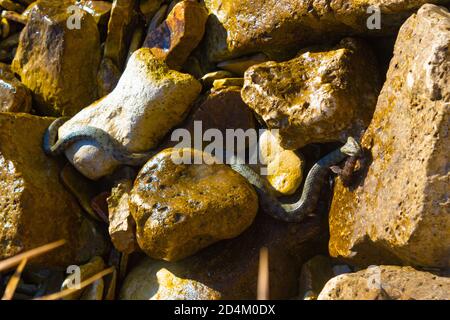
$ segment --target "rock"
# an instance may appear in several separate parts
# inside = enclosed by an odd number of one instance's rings
[[[330,50],[315,50],[303,51],[294,59],[282,63],[269,62],[250,67],[245,74],[245,82],[241,93],[243,99],[265,122],[270,129],[280,129],[278,138],[282,147],[288,149],[296,149],[311,143],[327,142],[339,140],[343,142],[350,135],[356,136],[369,124],[376,102],[379,84],[375,58],[369,48],[359,41],[354,39],[346,38],[335,47]]]
[[[385,266],[372,266],[367,269],[352,273],[338,276],[328,281],[318,298],[320,300],[450,300],[450,278],[437,276],[431,273],[416,270],[411,267]]]
[[[115,66],[121,71],[123,69],[126,59],[129,45],[131,40],[133,29],[133,22],[136,16],[135,10],[136,0],[114,0],[112,5],[111,14],[108,25],[108,31],[104,49],[104,58],[110,59]]]
[[[247,69],[253,65],[262,63],[268,61],[268,58],[263,54],[258,54],[250,56],[221,62],[216,66],[221,69],[226,70],[242,77]]]
[[[303,181],[303,173],[305,165],[305,161],[292,150],[287,150],[281,147],[273,134],[267,130],[262,133],[259,140],[259,149],[261,160],[267,171],[267,175],[262,175],[277,192],[283,195],[293,195]],[[261,165],[257,165],[258,169],[260,169]]]
[[[224,141],[225,147],[224,151],[231,152],[226,144],[227,129],[236,131],[240,129],[246,132],[250,129],[255,129],[255,121],[252,110],[242,101],[239,88],[230,87],[211,92],[205,96],[203,100],[196,103],[191,113],[186,120],[182,129],[187,130],[186,139],[180,142],[174,135],[175,130],[169,142],[164,143],[163,148],[175,147],[180,148],[193,148],[203,151],[208,151],[206,148],[212,143],[206,139],[202,139],[207,132],[211,129],[225,137]],[[247,142],[244,146],[237,144],[235,150],[239,151],[249,145]],[[223,158],[221,163],[226,163],[227,158]]]
[[[196,48],[203,36],[205,29],[205,25],[207,18],[207,13],[203,5],[191,0],[185,0],[176,4],[164,22],[155,30],[148,34],[144,42],[143,47],[148,47],[156,57],[163,60],[173,69],[179,69],[184,63],[192,51]]]
[[[50,252],[29,261],[29,265],[64,266],[85,261],[94,255],[104,253],[106,244],[102,234],[98,230],[97,225],[82,217],[82,212],[76,200],[62,185],[59,178],[59,173],[64,164],[61,160],[47,157],[42,150],[42,138],[44,131],[53,120],[24,114],[0,113],[0,244],[0,260],[13,256],[21,252],[61,239],[66,239],[68,243],[59,249]]]
[[[222,70],[220,71],[216,71],[205,74],[201,79],[202,84],[204,88],[209,88],[214,84],[212,83],[216,80],[227,78],[231,78],[233,75],[233,74],[227,71]]]
[[[141,170],[136,179],[130,197],[130,210],[136,223],[136,235],[139,246],[149,257],[171,261],[180,260],[217,241],[236,237],[249,227],[257,213],[258,205],[258,198],[253,188],[244,178],[227,166],[222,164],[212,164],[213,158],[200,151],[187,149],[168,149],[164,150],[151,159]],[[203,164],[178,164],[184,159]]]
[[[183,279],[178,276],[167,269],[165,263],[149,259],[145,259],[135,267],[127,276],[124,284],[121,290],[120,299],[125,300],[215,300],[220,299],[220,293],[197,281],[189,279]],[[150,296],[147,293],[153,292]]]
[[[371,123],[362,140],[362,145],[366,150],[364,164],[351,189],[344,188],[339,181],[336,186],[330,211],[330,238],[329,249],[332,256],[351,259],[353,263],[364,265],[375,264],[405,264],[435,267],[450,267],[450,249],[449,182],[448,156],[450,152],[449,129],[449,110],[450,92],[448,84],[450,61],[448,51],[450,35],[450,15],[446,9],[432,5],[425,5],[403,25],[398,36],[392,61]]]
[[[78,129],[88,126],[97,127],[107,132],[127,149],[132,152],[144,152],[156,147],[160,141],[171,128],[179,124],[184,118],[192,103],[201,91],[201,84],[191,76],[171,70],[163,63],[153,57],[148,48],[142,48],[134,53],[130,59],[125,70],[116,87],[109,95],[82,110],[59,129],[59,137],[63,137]],[[120,164],[116,159],[88,141],[76,142],[66,150],[66,155],[70,162],[85,176],[94,180],[112,173]]]
[[[244,83],[244,79],[242,78],[225,78],[221,79],[215,80],[213,82],[213,90],[219,90],[228,87],[237,87],[241,88],[242,87]]]
[[[161,0],[141,0],[139,4],[140,8],[140,10],[145,17],[146,17],[146,21],[149,22],[161,6],[161,4],[165,1]]]
[[[80,298],[80,300],[102,300],[104,289],[104,283],[103,279],[99,279],[94,282],[84,290]]]
[[[103,58],[101,62],[97,76],[98,92],[98,97],[103,97],[107,95],[113,91],[117,84],[122,74],[120,70],[114,63],[111,59],[107,58]]]
[[[316,300],[319,294],[322,290],[327,282],[332,278],[338,275],[334,269],[342,269],[333,267],[333,263],[329,257],[319,255],[309,260],[302,266],[300,280],[300,287],[299,289],[300,293],[299,297],[303,300]]]
[[[31,104],[32,104],[30,91],[16,78],[8,65],[0,63],[0,112],[22,112],[27,113],[31,111]]]
[[[109,233],[114,246],[118,251],[129,254],[136,250],[137,246],[135,234],[135,222],[129,209],[129,194],[132,188],[132,181],[128,180],[129,181],[124,180],[118,184],[115,188],[112,189],[111,196],[107,199],[109,212]]]
[[[83,0],[77,4],[84,10],[92,15],[98,25],[106,25],[108,22],[110,17],[110,13],[112,8],[112,4],[109,2],[105,1],[101,1],[95,0],[96,1],[88,0]]]
[[[270,299],[286,299],[290,298],[298,293],[298,279],[301,264],[323,247],[318,220],[309,220],[302,223],[285,223],[274,219],[263,213],[259,213],[250,228],[236,238],[219,242],[199,252],[195,255],[177,262],[162,262],[146,258],[130,271],[125,279],[119,295],[120,299],[163,299],[167,298],[180,299],[208,299],[212,300],[221,299],[255,299],[256,295],[260,247],[267,247],[269,252],[270,276]]]
[[[98,192],[99,186],[83,176],[70,164],[66,164],[60,173],[60,177],[61,181],[65,187],[77,200],[79,204],[83,209],[87,213],[95,220],[102,221],[102,220],[95,211],[92,206],[92,200],[98,195],[99,191]]]
[[[105,264],[102,258],[98,256],[95,256],[87,263],[80,266],[78,270],[77,269],[71,270],[72,272],[64,281],[61,286],[61,291],[70,288],[74,288],[77,284],[78,279],[80,283],[86,280],[100,272],[105,268]],[[100,287],[103,292],[103,283],[94,283],[85,289],[81,289],[74,292],[64,298],[64,300],[75,300],[79,299],[82,295],[86,294],[85,297],[86,300],[93,295],[95,296],[94,292],[100,289]]]
[[[274,58],[283,58],[292,53],[311,44],[325,40],[330,41],[346,36],[357,35],[393,35],[404,20],[425,3],[449,4],[448,0],[402,0],[318,1],[280,0],[242,0],[238,2],[231,0],[204,0],[205,4],[210,14],[207,25],[203,51],[208,52],[209,60],[216,62],[252,53],[263,52]],[[368,23],[371,28],[374,12],[369,6],[378,6],[381,14],[380,29],[368,29]]]
[[[19,45],[12,66],[13,71],[20,75],[22,82],[32,91],[36,109],[43,115],[52,115],[57,116],[61,115],[72,116],[97,98],[96,76],[100,60],[100,49],[99,34],[95,20],[91,15],[82,10],[79,12],[81,20],[81,29],[67,29],[67,23],[71,15],[66,9],[73,3],[67,0],[61,1],[40,0],[31,10],[29,21],[21,33]]]

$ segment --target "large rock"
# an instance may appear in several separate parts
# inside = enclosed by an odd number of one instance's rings
[[[256,299],[256,294],[260,248],[267,247],[269,254],[269,263],[270,299],[288,299],[298,294],[298,279],[301,264],[320,250],[325,249],[317,220],[309,220],[302,223],[287,223],[276,220],[263,213],[259,213],[250,228],[236,238],[219,242],[203,250],[191,257],[174,263],[162,262],[149,259],[145,259],[129,272],[121,288],[120,299],[137,299],[141,300],[154,299]]]
[[[63,137],[78,129],[88,126],[97,127],[107,132],[127,149],[132,152],[144,152],[156,147],[160,141],[170,129],[183,121],[189,108],[202,89],[200,83],[190,75],[171,70],[163,63],[153,57],[148,48],[141,48],[132,55],[122,76],[115,89],[107,96],[82,110],[59,129],[59,137]],[[81,141],[73,144],[66,152],[66,156],[82,174],[91,179],[97,179],[113,172],[120,164],[111,154],[105,153],[102,149],[88,141]]]
[[[349,135],[357,136],[369,123],[375,106],[379,87],[378,73],[374,55],[362,42],[347,37],[331,50],[323,50],[319,49],[300,52],[296,58],[285,62],[277,63],[272,61],[254,66],[248,69],[245,74],[245,82],[241,93],[244,101],[262,118],[270,129],[279,129],[278,138],[282,147],[289,149],[296,149],[311,143],[326,142],[340,140],[344,142]]]
[[[42,149],[42,137],[46,129],[53,119],[49,118],[44,118],[23,114],[0,113],[0,260],[7,258],[24,251],[61,239],[67,239],[67,244],[60,248],[35,259],[31,259],[28,263],[49,266],[62,266],[84,262],[94,255],[103,253],[105,248],[105,241],[102,234],[98,233],[94,224],[82,217],[82,211],[74,197],[65,190],[59,179],[59,173],[64,164],[61,160],[46,157]]]
[[[31,107],[32,101],[30,92],[15,76],[8,65],[1,63],[0,64],[0,112],[23,112],[27,113],[31,111]]]
[[[431,273],[416,270],[411,267],[385,266],[372,266],[367,269],[354,273],[341,275],[331,279],[325,286],[318,297],[319,300],[450,300],[450,278],[446,277],[440,277]]]
[[[205,50],[209,56],[209,60],[218,61],[251,53],[262,51],[274,57],[297,50],[309,44],[316,43],[326,40],[332,40],[338,37],[360,34],[373,35],[385,35],[394,34],[403,21],[423,4],[428,3],[449,4],[450,0],[367,0],[351,1],[333,0],[329,1],[269,0],[205,0],[205,4],[210,13],[206,29],[205,44]],[[372,5],[379,6],[381,14],[381,29],[368,29],[367,20],[375,13],[368,8]]]
[[[36,103],[35,108],[44,115],[73,115],[94,101],[97,97],[96,75],[100,61],[100,45],[99,34],[95,20],[91,15],[82,10],[78,11],[81,19],[80,29],[69,29],[67,25],[71,15],[67,8],[74,3],[68,0],[60,1],[40,0],[32,9],[29,16],[29,21],[21,33],[19,45],[12,66],[13,71],[19,74],[23,83],[32,91]]]
[[[143,167],[135,181],[130,197],[130,210],[136,223],[136,233],[137,241],[141,249],[152,258],[173,261],[184,258],[211,244],[220,240],[233,238],[237,236],[250,226],[258,210],[258,200],[257,195],[252,186],[240,175],[224,164],[212,164],[212,157],[193,149],[166,149],[155,156]],[[182,164],[180,160],[188,160]]]
[[[191,0],[184,0],[175,5],[165,21],[157,29],[150,32],[145,39],[143,46],[151,48],[151,52],[157,57],[165,61],[171,68],[178,69],[182,66],[188,57],[192,50],[196,48],[202,38],[205,31],[205,25],[208,15],[203,5]]]
[[[404,262],[413,265],[450,267],[450,210],[448,196],[450,191],[448,157],[450,153],[449,126],[449,116],[450,88],[448,84],[450,65],[449,49],[450,41],[450,14],[445,8],[426,4],[402,26],[396,42],[394,53],[383,89],[379,98],[373,120],[363,138],[362,145],[367,149],[363,169],[351,189],[345,188],[339,181],[336,186],[330,213],[330,238],[329,249],[332,256],[350,258],[356,263],[367,265]]]

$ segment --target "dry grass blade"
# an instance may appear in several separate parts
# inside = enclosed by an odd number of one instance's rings
[[[65,297],[75,292],[84,288],[101,278],[108,274],[112,273],[115,269],[114,267],[110,267],[110,268],[104,270],[91,277],[86,280],[81,282],[79,287],[77,288],[69,288],[59,292],[45,296],[34,299],[36,300],[57,300]]]
[[[21,275],[26,265],[27,261],[27,259],[26,258],[21,261],[14,274],[8,282],[6,289],[2,298],[2,300],[11,300],[13,297],[21,277]]]
[[[266,247],[262,247],[260,251],[259,268],[258,276],[257,291],[257,299],[260,300],[268,300],[269,298],[269,257],[268,250]]]
[[[58,240],[60,241],[53,242],[42,246],[19,254],[15,256],[0,262],[0,272],[7,270],[19,264],[24,259],[30,260],[30,259],[43,254],[54,249],[59,247],[65,244],[67,242],[64,240]]]

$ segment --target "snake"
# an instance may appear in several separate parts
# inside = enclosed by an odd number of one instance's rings
[[[357,141],[353,138],[349,137],[345,145],[333,151],[317,161],[309,171],[306,178],[300,199],[294,203],[281,203],[278,199],[267,186],[267,182],[256,172],[249,166],[245,164],[232,164],[231,168],[245,178],[248,182],[254,186],[258,196],[260,206],[263,210],[274,218],[280,220],[287,222],[300,222],[306,217],[313,214],[319,198],[321,189],[324,184],[332,166],[339,163],[349,157],[358,157],[361,153],[361,148]]]
[[[341,162],[349,157],[358,157],[361,153],[361,148],[357,141],[353,138],[349,137],[346,143],[341,147],[324,156],[315,163],[308,173],[306,178],[300,199],[296,202],[292,203],[284,203],[280,202],[267,185],[267,182],[249,166],[245,164],[231,164],[229,167],[246,179],[256,190],[261,208],[270,215],[276,219],[288,222],[299,222],[309,215],[311,215],[316,207],[320,194],[321,188],[325,183],[331,167]],[[92,126],[87,126],[83,128],[72,132],[62,138],[57,139],[58,134],[58,130],[69,118],[61,117],[53,121],[47,129],[44,135],[43,144],[44,151],[47,155],[56,156],[62,154],[70,146],[76,142],[86,140],[94,142],[98,145],[106,152],[110,154],[118,161],[122,164],[133,166],[140,166],[144,164],[157,152],[151,151],[143,153],[132,153],[127,150],[109,134],[103,130]]]
[[[139,153],[134,153],[129,151],[109,134],[105,131],[99,128],[88,126],[76,130],[61,138],[58,138],[58,129],[70,118],[64,117],[60,117],[53,121],[46,130],[43,139],[43,148],[46,155],[53,156],[58,156],[65,152],[68,147],[79,141],[90,141],[96,144],[102,148],[102,150],[111,155],[117,161],[124,165],[135,166],[141,166],[157,153],[154,151]]]

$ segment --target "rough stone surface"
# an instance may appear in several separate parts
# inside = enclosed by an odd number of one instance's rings
[[[8,65],[0,63],[0,112],[23,112],[28,113],[31,109],[31,93],[15,76]]]
[[[31,249],[61,239],[67,239],[67,244],[62,247],[35,259],[30,260],[29,264],[52,266],[65,266],[86,261],[95,254],[102,254],[105,249],[104,237],[96,231],[94,224],[82,217],[82,212],[75,198],[65,190],[59,179],[59,173],[64,164],[60,159],[49,158],[43,153],[41,145],[44,132],[53,119],[49,118],[42,118],[24,114],[0,113],[0,260],[10,257],[20,252]]]
[[[201,81],[204,87],[209,88],[212,86],[214,81],[217,80],[227,78],[229,78],[233,76],[233,74],[227,71],[222,70],[220,71],[216,71],[208,73],[203,76],[202,75]]]
[[[205,0],[205,4],[210,13],[206,29],[205,44],[205,49],[211,61],[219,61],[251,53],[263,52],[277,58],[288,53],[293,52],[310,44],[332,40],[340,37],[361,34],[369,35],[394,34],[403,21],[423,4],[427,3],[448,4],[449,0],[363,0],[353,1],[331,0],[327,1],[317,0],[304,1],[292,0]],[[381,28],[371,30],[367,28],[367,20],[374,12],[366,10],[372,5],[379,6],[381,14]]]
[[[299,286],[299,300],[316,300],[327,282],[332,278],[342,274],[352,272],[351,266],[339,264],[328,256],[318,255],[309,260],[302,265]]]
[[[96,274],[100,272],[105,268],[105,264],[102,258],[98,256],[94,256],[89,262],[79,266],[79,274],[75,272],[71,273],[63,282],[61,286],[61,290],[67,289],[74,285],[78,275],[80,276],[80,281],[82,282],[88,279]],[[86,292],[87,295],[91,295],[90,291],[99,285],[94,283],[85,289],[81,289],[74,292],[68,296],[65,297],[64,300],[77,300]]]
[[[145,259],[129,273],[121,290],[120,298],[124,300],[215,300],[220,299],[220,293],[197,281],[189,279],[183,279],[178,276],[167,269],[166,263],[157,261],[150,259]]]
[[[67,22],[71,14],[66,9],[73,3],[67,0],[61,1],[40,0],[31,10],[28,23],[21,33],[19,45],[12,66],[13,71],[19,74],[23,83],[32,91],[36,109],[44,115],[66,115],[71,116],[94,101],[97,97],[96,75],[100,61],[100,45],[99,34],[95,20],[91,15],[81,10],[81,29],[67,29]]]
[[[385,266],[372,266],[367,269],[355,273],[351,273],[338,276],[328,281],[318,298],[320,300],[450,300],[450,278],[446,277],[440,277],[431,273],[416,270],[411,267]]]
[[[203,36],[205,31],[205,25],[207,18],[207,12],[202,4],[191,0],[186,0],[180,2],[175,5],[164,22],[159,27],[148,34],[142,46],[151,48],[151,52],[158,58],[164,60],[171,68],[178,69],[182,66],[188,57],[192,50],[196,48]]]
[[[324,247],[319,225],[317,220],[309,220],[302,223],[286,223],[275,220],[266,214],[259,213],[251,227],[237,238],[219,242],[203,250],[191,257],[174,263],[160,262],[146,258],[128,274],[121,289],[120,299],[160,299],[168,297],[179,299],[255,299],[260,247],[267,247],[269,252],[270,288],[270,299],[288,299],[298,294],[298,279],[301,264],[314,255],[320,248]]]
[[[138,248],[135,235],[135,222],[129,209],[129,193],[132,187],[132,180],[120,182],[116,187],[112,189],[111,196],[107,199],[108,203],[109,221],[109,232],[112,242],[117,250],[124,253],[131,253]]]
[[[133,23],[136,18],[136,13],[134,9],[135,8],[136,0],[114,0],[112,5],[111,14],[108,25],[108,31],[104,49],[104,58],[110,59],[115,66],[121,71],[123,69],[127,55],[129,46],[131,40],[133,28]]]
[[[59,137],[63,137],[78,129],[88,126],[100,128],[107,132],[127,149],[132,152],[145,152],[157,146],[160,141],[169,130],[183,121],[191,105],[201,91],[201,84],[191,76],[171,70],[163,63],[153,57],[148,48],[142,48],[135,52],[131,57],[123,74],[114,90],[107,96],[82,110],[59,129]],[[83,175],[94,180],[111,173],[120,165],[111,155],[87,141],[79,141],[66,150],[66,155],[69,160]]]
[[[250,56],[221,62],[216,66],[219,68],[233,73],[241,77],[242,77],[247,69],[253,65],[262,63],[268,61],[268,58],[263,54],[257,54]]]
[[[180,142],[176,137],[170,137],[170,141],[168,141],[164,144],[164,148],[173,147],[182,148],[194,148],[198,150],[206,151],[211,142],[206,139],[200,139],[211,129],[225,137],[227,129],[238,131],[240,129],[244,131],[251,129],[255,129],[255,121],[253,113],[249,107],[243,102],[240,93],[240,89],[231,87],[216,91],[211,92],[194,106],[192,112],[187,118],[182,128],[186,130],[189,134],[190,138]],[[232,152],[231,147],[226,146],[226,138],[223,141],[225,145],[224,151]],[[235,150],[240,150],[243,146],[237,145]],[[222,162],[227,163],[225,157]],[[221,143],[221,150],[224,148]]]
[[[402,26],[396,42],[394,53],[383,89],[380,95],[373,119],[361,142],[366,151],[364,163],[352,189],[344,188],[339,181],[336,186],[330,213],[330,238],[329,249],[332,256],[350,258],[357,264],[396,264],[400,262],[413,265],[443,267],[450,267],[450,209],[448,197],[450,191],[448,157],[450,153],[449,128],[449,114],[450,92],[448,83],[450,66],[449,46],[450,36],[450,14],[445,8],[426,4]]]
[[[305,162],[298,154],[291,150],[286,150],[280,146],[275,136],[268,130],[260,136],[259,142],[260,154],[261,160],[266,168],[267,172],[267,175],[262,175],[277,192],[283,195],[290,195],[295,192],[302,182],[303,178],[303,173]]]
[[[221,79],[218,79],[213,81],[213,90],[218,90],[229,87],[236,87],[240,88],[242,87],[244,83],[244,79],[242,78],[225,78]]]
[[[212,164],[213,158],[198,150],[187,149],[166,149],[148,161],[139,173],[130,196],[130,210],[136,222],[136,231],[137,241],[141,249],[152,258],[173,261],[184,258],[211,244],[220,240],[233,238],[237,236],[250,226],[257,212],[258,206],[258,198],[252,186],[241,176],[224,164]],[[176,164],[183,160],[193,160],[192,164]]]
[[[78,5],[84,10],[92,15],[98,25],[105,25],[108,23],[112,6],[113,5],[109,2],[105,1],[101,1],[95,0],[96,1],[88,0],[82,0]]]
[[[363,43],[355,39],[345,38],[338,45],[330,50],[323,50],[319,49],[300,52],[296,58],[285,62],[277,63],[272,61],[254,66],[248,69],[245,74],[245,82],[242,91],[243,100],[262,118],[270,129],[278,129],[281,146],[287,149],[297,149],[310,143],[327,142],[339,140],[344,141],[350,135],[356,136],[369,124],[376,102],[379,86],[378,74],[375,58],[369,48]]]

